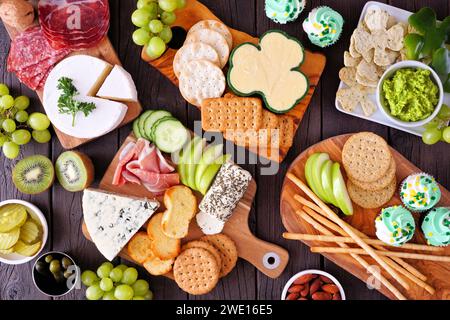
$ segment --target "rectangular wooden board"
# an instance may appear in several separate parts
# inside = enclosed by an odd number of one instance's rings
[[[287,113],[294,121],[294,129],[296,132],[305,113],[308,107],[315,89],[318,84],[326,63],[326,57],[320,53],[314,53],[305,50],[305,60],[300,69],[309,79],[310,84],[310,88],[306,96],[300,102],[297,106]],[[188,30],[196,23],[202,20],[212,19],[220,21],[208,8],[196,0],[187,0],[187,6],[181,10],[176,11],[177,19],[174,25],[182,28]],[[176,50],[170,49],[159,59],[153,60],[147,55],[144,47],[141,58],[149,63],[163,74],[176,86],[178,86],[178,80],[174,73],[172,65]],[[251,148],[251,151],[256,152],[260,155],[277,162],[282,162],[286,156],[290,148],[270,149],[272,150],[258,149],[257,151]],[[233,38],[233,46],[235,47],[245,42],[249,42],[257,44],[259,39],[237,30],[230,28]]]
[[[402,288],[394,279],[383,271],[383,275],[403,293],[408,299],[423,300],[432,300],[436,299],[443,300],[450,299],[450,263],[405,259],[409,263],[428,277],[427,281],[436,291],[433,296],[422,288],[407,279],[411,287],[409,292]],[[280,202],[280,211],[283,223],[288,232],[313,234],[317,234],[316,230],[297,216],[294,212],[302,207],[294,198],[295,193],[305,196],[289,179],[285,179]],[[297,157],[288,170],[305,182],[304,169],[307,158],[312,154],[318,152],[327,152],[332,160],[342,163],[341,150],[350,135],[341,135],[323,141],[310,147]],[[351,225],[372,238],[376,238],[375,231],[375,218],[380,212],[381,208],[375,209],[364,209],[355,204],[353,216],[343,218]],[[363,281],[367,281],[370,274],[348,254],[324,254],[325,257]],[[396,176],[398,185],[410,174],[423,172],[395,150],[390,148],[397,167]],[[420,229],[420,214],[414,214],[416,221],[416,231],[411,243],[427,244]],[[438,206],[450,207],[450,192],[441,186],[442,196]],[[388,207],[394,205],[400,205],[401,201],[397,191],[392,199],[382,207]],[[307,246],[335,246],[335,244],[315,241],[303,241]],[[378,290],[391,299],[395,298],[386,287],[381,286]],[[442,254],[450,257],[450,247],[446,247]],[[369,263],[377,265],[371,257],[363,256]]]
[[[227,235],[234,240],[238,250],[238,255],[249,262],[269,277],[274,278],[280,276],[287,264],[289,259],[289,254],[285,249],[257,238],[251,232],[248,225],[248,220],[257,187],[255,181],[252,180],[246,192],[234,211],[232,216],[225,225],[223,233]],[[145,198],[154,198],[154,195],[140,185],[128,183],[122,186],[116,186],[112,184],[113,176],[119,160],[119,156],[124,147],[130,142],[136,141],[135,135],[131,134],[127,138],[109,166],[99,185],[100,189],[121,194]],[[199,238],[203,235],[194,218],[190,225],[188,236],[181,241],[184,242]],[[164,211],[163,196],[156,197],[161,204],[158,212]],[[132,261],[124,249],[119,256]],[[268,263],[270,257],[275,257],[276,265]],[[86,237],[89,238],[85,225],[83,223],[83,232]],[[202,195],[196,192],[199,203],[201,201]]]
[[[106,37],[94,47],[85,50],[74,52],[69,55],[86,54],[99,58],[113,65],[122,65],[108,37]],[[55,126],[54,128],[55,132],[61,144],[64,149],[72,149],[96,139],[83,139],[70,136],[60,131]],[[116,129],[121,127],[129,123],[138,117],[142,110],[142,105],[138,102],[126,102],[128,109],[126,114],[121,124]],[[12,40],[20,33],[16,29],[6,24],[5,25],[6,29]],[[43,89],[35,90],[41,102],[43,104]]]

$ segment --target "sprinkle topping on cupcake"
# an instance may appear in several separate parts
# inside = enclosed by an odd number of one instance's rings
[[[413,237],[415,230],[415,222],[413,216],[408,210],[401,206],[392,206],[382,210],[379,216],[375,219],[376,233],[377,237],[382,241],[393,246],[400,246],[408,241]]]
[[[303,28],[312,43],[320,47],[326,47],[336,43],[339,39],[343,29],[344,21],[343,17],[339,13],[327,6],[321,6],[313,9],[303,23]]]
[[[304,9],[306,4],[304,0],[266,0],[265,5],[265,9],[267,17],[276,22],[282,24],[286,24],[287,22],[291,22],[297,19],[299,15]]]
[[[430,209],[436,205],[439,201],[441,196],[441,192],[437,183],[433,177],[427,174],[423,173],[409,175],[403,182],[400,189],[400,197],[406,207],[414,211],[425,211]]]
[[[442,207],[438,207],[431,210],[425,217],[422,223],[422,230],[424,234],[428,244],[434,246],[446,246],[450,244],[450,209]]]

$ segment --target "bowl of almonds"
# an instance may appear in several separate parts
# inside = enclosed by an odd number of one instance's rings
[[[312,270],[305,270],[294,275],[286,284],[282,293],[281,300],[316,300],[320,301],[331,300],[346,300],[344,291],[341,285],[335,277],[324,271],[310,269]]]

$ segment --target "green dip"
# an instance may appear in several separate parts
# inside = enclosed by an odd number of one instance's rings
[[[439,100],[439,87],[431,80],[431,74],[430,70],[405,68],[397,70],[394,74],[392,78],[385,80],[382,86],[382,93],[392,116],[396,117],[403,121],[414,122],[422,120],[428,117],[434,112]]]

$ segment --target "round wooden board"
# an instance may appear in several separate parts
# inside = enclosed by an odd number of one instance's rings
[[[435,262],[415,260],[407,261],[428,277],[427,282],[436,289],[435,295],[431,295],[421,288],[411,282],[411,288],[407,293],[400,285],[396,286],[404,293],[407,298],[420,300],[427,299],[450,299],[450,264]],[[298,217],[294,212],[302,207],[294,198],[295,193],[306,197],[304,193],[289,180],[285,178],[282,189],[280,204],[280,212],[283,224],[289,232],[311,234],[318,234],[316,230]],[[341,152],[343,146],[351,134],[347,134],[330,138],[312,146],[300,154],[291,165],[288,171],[305,181],[304,168],[307,158],[312,154],[318,152],[327,152],[333,161],[342,163]],[[362,232],[375,239],[374,219],[379,213],[381,208],[375,209],[364,209],[354,204],[354,215],[343,219]],[[364,268],[349,255],[343,254],[324,254],[325,257],[365,282],[369,276]],[[395,150],[390,148],[397,166],[396,178],[398,184],[410,174],[422,171],[415,166]],[[416,234],[410,243],[426,243],[420,230],[419,215],[415,214],[417,225]],[[441,186],[442,196],[439,206],[450,206],[450,192]],[[308,246],[334,246],[336,244],[313,241],[303,241]],[[384,207],[401,204],[397,191],[394,196]],[[383,286],[377,290],[393,300],[393,295]],[[450,255],[450,247],[446,247],[443,255]],[[395,280],[384,274],[395,285]],[[365,258],[370,262],[375,262],[370,258]]]

